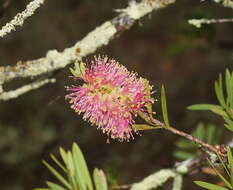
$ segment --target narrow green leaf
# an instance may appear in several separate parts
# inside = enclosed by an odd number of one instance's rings
[[[32,190],[52,190],[49,188],[35,188]]]
[[[228,129],[228,130],[233,131],[233,126],[226,124],[223,125]]]
[[[228,147],[227,151],[228,161],[230,167],[230,171],[231,183],[233,186],[233,159],[231,149]]]
[[[144,124],[134,124],[133,123],[132,128],[137,131],[146,130],[160,129],[161,127],[158,126],[158,127],[148,125]]]
[[[224,107],[226,107],[226,103],[224,97],[223,87],[222,82],[222,76],[223,75],[219,74],[219,80],[217,81],[215,81],[215,92],[218,100],[220,104]]]
[[[73,157],[74,162],[76,167],[76,171],[78,175],[78,179],[79,178],[83,181],[86,186],[88,190],[93,190],[93,185],[91,179],[90,174],[87,167],[86,162],[80,149],[76,143],[73,143],[72,149]],[[83,190],[82,188],[81,190]]]
[[[227,166],[220,155],[217,153],[217,156],[221,163],[221,164],[223,167],[229,178],[230,177],[231,177],[230,173]],[[213,168],[213,165],[212,166]]]
[[[213,145],[220,144],[220,140],[222,136],[222,130],[223,132],[222,128],[217,128],[215,125],[215,134],[213,138],[212,143]]]
[[[106,190],[108,189],[107,182],[105,175],[103,171],[96,168],[95,167],[93,174],[94,183],[96,188],[96,190]]]
[[[179,159],[182,160],[183,160],[195,157],[195,154],[193,153],[188,152],[184,151],[182,151],[178,150],[180,151],[175,151],[173,152],[173,156],[174,156]]]
[[[220,109],[216,109],[215,108],[211,109],[212,112],[222,117],[226,117],[227,115],[227,114],[224,110]]]
[[[79,77],[78,73],[72,68],[69,68],[69,69],[73,76],[78,77]]]
[[[72,187],[65,178],[58,173],[54,168],[45,161],[44,160],[42,161],[43,163],[50,171],[61,183],[69,189],[73,188]]]
[[[189,149],[189,150],[195,147],[197,147],[197,145],[193,143],[191,143],[188,141],[184,139],[182,139],[178,141],[174,144],[178,147],[184,149]]]
[[[232,187],[230,183],[225,179],[227,178],[224,178],[222,174],[216,169],[209,159],[207,159],[209,163],[212,167],[221,180],[222,180],[227,187],[231,189]],[[221,158],[220,161],[222,162]]]
[[[224,117],[224,119],[227,124],[224,124],[225,128],[226,127],[231,131],[233,131],[233,121],[230,119],[226,117]]]
[[[66,170],[65,166],[62,165],[61,162],[58,161],[56,157],[52,154],[50,154],[50,156],[55,163],[65,172],[67,173],[67,168]]]
[[[76,187],[77,187],[77,185],[75,179],[75,168],[73,160],[73,157],[70,150],[69,152],[68,150],[67,155],[67,163],[68,175],[71,185],[72,183],[73,188]]]
[[[204,140],[205,136],[205,132],[204,125],[203,123],[199,123],[196,130],[196,134],[194,136],[201,140]]]
[[[66,151],[62,148],[61,147],[59,148],[60,154],[65,164],[66,166],[67,164],[67,155]]]
[[[233,121],[233,108],[228,108],[227,111],[228,114]]]
[[[194,181],[195,184],[199,185],[199,186],[209,190],[228,190],[228,189],[217,185],[205,182],[201,181]]]
[[[209,144],[213,144],[215,138],[217,138],[216,135],[216,130],[217,130],[215,126],[214,128],[214,126],[209,124],[207,127],[206,138],[206,142]]]
[[[139,111],[137,112],[140,117],[148,123],[148,124],[153,125],[152,121],[151,123],[151,119],[150,116],[149,118],[147,114],[146,116],[143,112]]]
[[[80,77],[84,74],[85,70],[85,63],[77,61],[74,63],[74,68],[70,68],[71,73],[76,77]]]
[[[187,109],[192,110],[208,110],[212,111],[212,109],[224,110],[223,109],[221,106],[210,104],[196,104],[194,105],[188,106]]]
[[[195,110],[196,112],[196,110],[201,111],[206,110],[211,111],[216,114],[220,116],[225,117],[227,116],[227,114],[221,106],[209,104],[195,104],[197,105],[192,105],[187,107],[187,109],[191,110]]]
[[[164,85],[162,85],[161,92],[161,103],[163,116],[164,122],[166,126],[166,127],[170,127],[168,116],[167,107],[166,99],[166,95]]]
[[[226,68],[225,79],[226,86],[227,96],[227,104],[229,107],[232,103],[231,102],[233,95],[233,86],[232,77],[229,70],[227,69]]]
[[[54,183],[47,181],[46,183],[48,186],[49,187],[53,190],[67,190],[61,186],[58,185]]]

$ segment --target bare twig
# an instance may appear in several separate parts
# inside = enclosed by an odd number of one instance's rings
[[[119,10],[117,11],[121,13],[119,15],[110,21],[104,23],[91,32],[85,37],[81,40],[76,43],[73,47],[67,48],[63,51],[59,52],[56,50],[49,50],[45,57],[38,59],[29,61],[19,62],[14,66],[0,67],[0,84],[4,85],[3,84],[14,79],[19,78],[35,77],[46,73],[50,73],[65,67],[69,64],[73,63],[77,59],[79,60],[83,57],[95,52],[99,48],[108,44],[108,43],[122,32],[130,28],[135,22],[137,20],[154,10],[163,8],[170,4],[175,2],[175,0],[143,0],[139,3],[134,3],[129,5],[126,9]]]
[[[161,127],[161,128],[169,131],[173,133],[174,134],[181,136],[195,143],[196,143],[202,147],[202,148],[212,152],[215,154],[219,154],[221,156],[225,159],[227,155],[225,146],[221,146],[217,145],[218,146],[213,146],[207,143],[206,143],[199,139],[194,137],[193,136],[189,134],[172,127],[173,126],[166,126],[165,124],[158,120],[147,115],[143,113],[140,114],[143,114],[143,118],[147,121],[151,121],[148,123],[151,124],[157,127]]]
[[[189,24],[191,24],[197,27],[198,28],[200,28],[203,24],[207,24],[220,23],[233,22],[233,18],[216,19],[206,19],[202,18],[204,19],[191,19],[187,22],[189,22]]]
[[[181,136],[199,145],[203,148],[221,156],[225,159],[226,157],[227,156],[225,147],[219,146],[213,146],[189,134],[172,127],[171,126],[167,127],[166,128],[165,124],[155,119],[153,119],[153,121],[158,127],[158,123],[163,129],[165,129],[173,133],[174,134]]]
[[[162,169],[146,177],[141,181],[137,183],[135,183],[131,186],[130,190],[147,190],[156,189],[163,185],[165,183],[171,178],[174,178],[172,190],[179,189],[181,189],[182,183],[182,179],[184,175],[188,174],[194,170],[192,169],[199,168],[202,166],[202,162],[204,161],[206,157],[201,155],[201,156],[191,159],[189,159],[179,163],[177,163],[171,168],[166,169]]]
[[[41,4],[43,4],[45,0],[34,0],[28,4],[26,8],[23,12],[19,13],[9,22],[4,26],[2,28],[0,31],[0,37],[4,37],[4,36],[12,31],[16,30],[15,27],[18,26],[22,26],[24,22],[26,19],[34,14],[35,10],[41,6]]]
[[[21,87],[15,90],[0,93],[0,99],[3,100],[9,100],[15,98],[16,98],[21,95],[27,93],[29,91],[39,88],[44,85],[48,83],[53,83],[57,80],[53,79],[46,79],[44,80],[36,81],[32,83]]]

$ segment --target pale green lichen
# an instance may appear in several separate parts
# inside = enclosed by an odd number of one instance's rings
[[[181,190],[182,188],[183,176],[181,175],[176,175],[174,178],[172,190]]]
[[[130,190],[147,190],[156,189],[160,187],[165,183],[169,180],[167,179],[174,178],[172,190],[181,190],[182,186],[182,181],[183,175],[187,173],[188,171],[188,166],[192,163],[192,159],[188,159],[180,163],[177,163],[174,168],[168,169],[162,169],[155,173],[145,178],[140,182],[133,184]]]
[[[193,25],[198,28],[199,28],[203,25],[201,24],[208,24],[208,20],[206,19],[191,19],[187,21],[189,22],[188,23]]]
[[[130,6],[125,9],[121,9],[115,10],[119,12],[124,12],[132,18],[135,19],[135,20],[140,18],[151,12],[152,10],[162,8],[160,7],[165,7],[165,6],[175,2],[175,0],[166,0],[162,1],[152,0],[142,0],[142,2],[138,3],[131,3]]]
[[[3,91],[0,95],[0,100],[3,100],[4,101],[16,98],[21,95],[27,92],[38,88],[48,83],[53,83],[57,80],[55,79],[44,79],[46,80],[37,81],[27,85],[21,87],[15,90],[4,92]]]
[[[0,37],[2,37],[6,35],[6,34],[11,32],[12,31],[16,30],[15,27],[18,26],[22,26],[23,24],[26,19],[34,14],[35,10],[41,6],[41,4],[43,4],[45,0],[34,0],[28,4],[26,8],[23,12],[19,13],[9,22],[4,26],[2,28],[0,31]]]

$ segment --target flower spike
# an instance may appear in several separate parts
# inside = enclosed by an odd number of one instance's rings
[[[147,112],[146,108],[148,104],[152,104],[155,100],[150,96],[152,88],[147,80],[137,76],[137,73],[130,73],[125,67],[121,65],[113,59],[98,56],[88,65],[82,62],[75,64],[75,68],[70,70],[75,77],[83,80],[84,84],[80,86],[75,86],[67,87],[67,90],[71,93],[65,96],[70,102],[72,108],[79,114],[83,113],[83,118],[92,124],[98,126],[103,132],[108,134],[111,138],[120,140],[121,141],[128,140],[133,137],[133,131],[137,132],[131,127],[134,123],[134,118],[137,116],[138,112]]]

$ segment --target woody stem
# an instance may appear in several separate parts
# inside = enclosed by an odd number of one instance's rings
[[[161,128],[169,131],[173,133],[174,134],[181,136],[191,141],[196,143],[202,147],[216,154],[218,154],[223,157],[226,157],[226,154],[222,153],[220,149],[205,142],[189,134],[174,128],[175,127],[167,126],[165,124],[158,120],[153,118],[154,117],[150,117],[147,115],[143,115],[144,119],[150,124],[157,127],[161,127]]]

